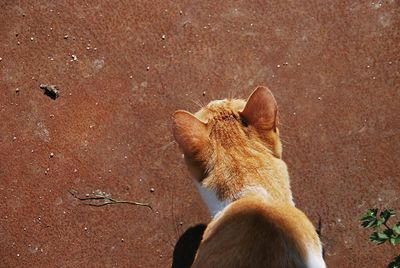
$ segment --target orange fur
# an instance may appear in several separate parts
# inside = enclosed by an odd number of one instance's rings
[[[277,104],[272,94],[267,88],[259,87],[252,94],[247,101],[235,99],[211,102],[194,115],[184,111],[175,111],[174,136],[183,151],[190,172],[203,187],[214,192],[220,201],[227,201],[231,202],[207,227],[197,254],[193,267],[325,267],[325,265],[309,265],[312,254],[321,254],[321,244],[313,225],[301,211],[294,207],[286,164],[281,158],[282,148],[277,127]]]
[[[272,204],[268,204],[257,196],[243,198],[235,202],[223,213],[223,217],[219,217],[210,223],[205,232],[193,267],[302,267],[306,267],[306,261],[303,257],[308,253],[302,241],[311,241],[315,243],[318,237],[314,232],[307,232],[307,230],[313,230],[313,226],[302,212],[291,205],[283,203]]]

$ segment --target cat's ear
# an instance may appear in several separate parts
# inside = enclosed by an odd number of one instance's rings
[[[278,109],[276,101],[272,93],[268,88],[260,86],[255,89],[248,99],[244,109],[240,114],[245,120],[248,125],[251,125],[258,129],[265,130],[276,130],[277,118],[277,113]]]
[[[179,110],[174,113],[173,132],[174,137],[178,144],[185,154],[194,154],[199,152],[208,141],[208,134],[207,127],[206,123],[201,121],[192,114],[186,111]]]

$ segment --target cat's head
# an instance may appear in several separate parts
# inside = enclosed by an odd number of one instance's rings
[[[243,157],[252,152],[261,151],[269,153],[275,157],[281,158],[282,148],[277,127],[277,118],[278,108],[274,97],[270,90],[265,87],[257,87],[246,101],[241,99],[228,99],[212,101],[193,115],[187,111],[179,110],[175,112],[174,116],[173,133],[176,140],[184,154],[189,170],[196,179],[200,181],[206,176],[207,170],[212,165],[217,164],[209,161],[224,161],[215,157],[220,152],[227,154],[237,154],[241,152],[245,152]]]

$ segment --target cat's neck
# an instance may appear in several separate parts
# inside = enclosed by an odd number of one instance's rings
[[[290,192],[289,178],[286,165],[282,160],[275,157],[268,149],[261,147],[242,147],[240,148],[234,148],[213,150],[214,154],[210,155],[209,161],[207,166],[208,172],[206,177],[202,182],[202,186],[215,192],[217,197],[220,201],[224,201],[228,200],[233,201],[249,195],[257,194],[264,198],[268,202],[287,202],[293,204],[291,190]]]

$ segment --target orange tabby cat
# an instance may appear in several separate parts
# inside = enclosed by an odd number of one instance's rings
[[[208,205],[213,218],[205,231],[192,267],[222,268],[231,267],[322,268],[326,267],[322,254],[322,246],[314,227],[305,214],[295,207],[292,198],[286,164],[281,158],[282,148],[277,127],[277,104],[271,92],[266,87],[258,87],[251,95],[247,101],[238,99],[212,101],[194,115],[185,111],[176,111],[174,115],[174,136],[184,154],[187,165]]]

